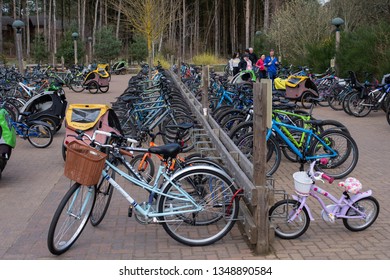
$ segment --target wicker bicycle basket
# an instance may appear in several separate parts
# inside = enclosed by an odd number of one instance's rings
[[[74,141],[73,141],[67,145],[67,152],[64,173],[64,175],[70,179],[83,185],[89,186],[94,185],[98,183],[103,169],[105,164],[105,160],[107,155],[87,145]]]

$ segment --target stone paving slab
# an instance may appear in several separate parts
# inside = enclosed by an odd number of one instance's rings
[[[358,144],[360,155],[358,166],[351,175],[357,177],[367,189],[371,188],[380,203],[381,211],[376,223],[366,231],[356,233],[348,231],[339,220],[334,224],[328,224],[321,219],[320,210],[314,201],[309,202],[315,218],[307,232],[301,237],[295,240],[282,240],[275,237],[270,254],[263,256],[255,256],[237,226],[219,242],[207,247],[187,247],[171,239],[159,225],[141,225],[132,218],[127,217],[127,202],[115,192],[105,220],[95,229],[89,223],[82,235],[68,252],[60,256],[52,256],[46,246],[47,233],[52,216],[59,202],[69,186],[69,181],[63,175],[64,163],[61,156],[61,143],[64,136],[64,128],[57,133],[51,146],[45,149],[36,149],[26,141],[18,139],[17,146],[3,174],[3,178],[0,182],[0,259],[6,260],[65,259],[93,260],[98,259],[112,259],[116,260],[129,259],[149,260],[156,259],[211,260],[251,260],[255,259],[280,260],[351,260],[359,259],[368,260],[390,260],[390,220],[386,218],[390,210],[390,199],[389,184],[387,179],[390,165],[390,144],[388,140],[390,128],[385,119],[383,112],[374,112],[364,118],[349,117],[343,112],[336,112],[329,108],[316,108],[313,115],[318,119],[335,119],[345,124]],[[105,94],[74,93],[67,91],[67,98],[70,103],[98,103],[109,104],[125,89],[130,75],[114,76],[110,84],[110,91]],[[298,170],[299,166],[283,159],[281,167],[275,175],[275,185],[277,189],[283,189],[291,193],[293,188],[292,173]],[[337,192],[337,184],[323,187]]]

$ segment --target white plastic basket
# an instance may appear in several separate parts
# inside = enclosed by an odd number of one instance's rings
[[[310,189],[313,182],[311,178],[308,176],[306,172],[295,172],[293,175],[294,180],[294,184],[295,190],[298,194],[306,196],[309,195]]]

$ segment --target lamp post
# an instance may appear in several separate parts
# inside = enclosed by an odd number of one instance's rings
[[[335,26],[336,28],[335,32],[336,36],[336,40],[335,44],[336,50],[336,56],[337,54],[339,49],[340,41],[340,26],[344,24],[344,20],[341,18],[337,17],[333,19],[332,18],[331,24]],[[334,58],[334,66],[337,74],[337,69],[336,58]]]
[[[92,37],[88,37],[87,39],[89,44],[89,56],[90,64],[92,64],[92,41],[93,41]]]
[[[75,33],[72,33],[72,37],[74,41],[74,64],[76,65],[78,64],[77,55],[77,41],[79,34],[77,32],[73,32]]]
[[[24,74],[23,60],[22,45],[21,34],[22,36],[22,29],[24,26],[25,25],[23,21],[19,20],[15,20],[12,25],[12,27],[16,29],[16,44],[17,54],[18,64],[19,70],[22,75]]]

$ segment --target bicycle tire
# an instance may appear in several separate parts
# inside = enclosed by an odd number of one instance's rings
[[[325,131],[318,136],[319,139],[314,139],[310,144],[310,148],[308,153],[311,157],[317,155],[322,157],[326,154],[330,152],[320,141],[320,139],[339,154],[335,157],[329,157],[328,163],[324,164],[316,164],[316,170],[323,172],[336,179],[340,179],[346,176],[352,172],[357,164],[359,156],[358,147],[356,143],[352,137],[347,133],[340,130],[331,129]]]
[[[83,91],[84,89],[83,82],[83,77],[81,76],[77,76],[73,78],[72,78],[69,84],[70,89],[73,91],[78,93]]]
[[[237,219],[239,208],[239,198],[232,179],[222,171],[211,167],[199,166],[185,169],[178,173],[172,178],[176,185],[181,186],[179,191],[172,183],[168,183],[163,190],[163,194],[169,194],[169,197],[165,196],[160,196],[158,203],[159,214],[168,211],[172,211],[171,215],[167,214],[161,218],[164,230],[175,240],[183,244],[191,246],[204,246],[212,244],[224,237],[233,227]],[[188,192],[194,200],[201,206],[201,210],[197,212],[186,213],[182,210],[176,213],[171,210],[175,207],[181,208],[187,206],[189,211],[195,205],[187,205],[188,201],[183,203],[181,191],[183,190]],[[198,176],[203,176],[207,180],[197,180]],[[191,184],[188,182],[195,182],[195,187]]]
[[[269,212],[269,216],[270,224],[273,225],[275,231],[275,235],[283,239],[293,239],[297,238],[306,232],[310,224],[310,218],[306,209],[307,208],[302,208],[302,211],[297,210],[300,205],[299,201],[286,199],[277,202],[270,208]],[[292,215],[296,214],[296,211],[299,211],[298,215],[292,222],[288,223],[288,221]]]
[[[253,121],[247,121],[249,122],[244,122],[239,124],[231,129],[228,136],[230,137],[235,144],[237,144],[237,141],[245,134],[253,131]]]
[[[96,94],[98,92],[99,88],[99,86],[97,82],[96,81],[92,81],[90,82],[89,82],[87,86],[89,93],[94,94]]]
[[[194,119],[191,117],[187,115],[175,115],[172,119],[172,117],[167,118],[163,123],[160,128],[160,130],[162,133],[162,139],[165,145],[166,144],[176,142],[177,129],[173,128],[166,128],[171,125],[175,125],[183,123],[194,123]],[[193,148],[195,144],[193,132],[193,128],[186,130],[186,132],[182,140],[185,145],[182,150],[183,152],[187,152],[191,150]]]
[[[53,135],[57,132],[57,128],[58,124],[56,120],[53,118],[49,116],[42,116],[44,117],[40,117],[36,119],[44,122],[47,123],[50,128],[52,131]]]
[[[37,124],[33,124],[29,126],[27,133],[27,138],[31,145],[32,145],[37,148],[45,148],[49,146],[52,143],[53,139],[53,134],[51,128],[47,125]]]
[[[269,176],[273,175],[279,167],[281,162],[281,154],[280,147],[275,137],[272,134],[267,141],[266,146],[267,144],[266,165],[266,175]],[[253,158],[252,151],[253,153],[253,132],[249,132],[241,137],[237,142],[237,146],[246,157],[252,162]]]
[[[99,225],[103,220],[108,210],[111,200],[113,193],[114,188],[105,178],[101,177],[98,184],[96,188],[95,202],[91,213],[90,218],[91,225],[95,227]],[[111,178],[115,179],[115,173],[113,169],[105,170]]]
[[[372,106],[368,106],[371,104],[363,105],[362,102],[366,103],[367,102],[371,103],[369,98],[362,98],[360,97],[361,93],[357,92],[356,92],[350,96],[348,100],[347,107],[348,105],[348,110],[353,116],[358,117],[364,117],[368,115],[371,111],[372,110]]]
[[[335,92],[336,91],[332,90],[332,94],[331,94],[328,99],[329,107],[336,111],[341,111],[343,110],[342,105],[342,97],[344,93],[342,91],[340,92]]]
[[[67,251],[75,242],[80,236],[88,221],[94,205],[96,192],[96,186],[84,186],[76,182],[67,192],[61,201],[53,217],[49,228],[47,242],[48,248],[51,253],[55,255],[60,255]],[[81,209],[84,212],[80,213]]]
[[[380,207],[378,201],[374,197],[371,196],[360,199],[353,203],[353,207],[359,208],[359,210],[364,210],[366,215],[367,215],[368,219],[343,218],[343,223],[346,228],[351,231],[355,232],[364,230],[371,226],[375,221],[379,215]],[[354,216],[355,211],[353,208],[349,208],[346,213],[346,216]],[[368,208],[372,209],[370,213],[366,212]],[[363,223],[360,222],[363,221]]]
[[[135,156],[131,159],[130,164],[148,183],[154,178],[155,172],[155,166],[153,160],[149,157],[147,156],[143,162],[144,154],[140,154]],[[141,165],[141,161],[143,161],[142,167]],[[130,176],[132,173],[129,172]]]
[[[103,93],[107,93],[109,89],[109,86],[99,86],[99,90]]]
[[[389,125],[390,125],[390,103],[389,105],[386,112],[386,119]]]
[[[312,92],[308,91],[304,91],[306,92],[303,92],[300,100],[302,107],[306,109],[310,109],[312,105],[312,102],[310,100],[311,97],[315,97],[316,99],[317,95],[316,97]]]

